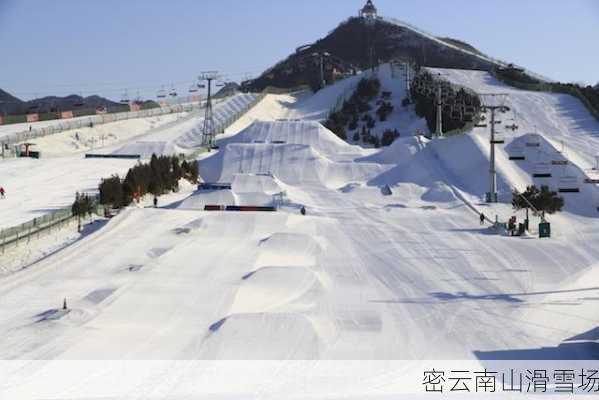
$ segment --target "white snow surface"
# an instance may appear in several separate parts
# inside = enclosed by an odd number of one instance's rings
[[[403,137],[384,150],[363,149],[343,142],[311,118],[319,107],[298,107],[311,101],[308,96],[284,106],[281,97],[268,97],[238,124],[246,125],[219,138],[220,150],[200,160],[200,174],[205,181],[232,183],[231,191],[196,191],[187,198],[158,209],[128,208],[100,230],[23,271],[0,279],[0,358],[34,360],[200,360],[406,360],[516,358],[526,349],[543,358],[567,339],[596,328],[599,318],[595,305],[599,294],[598,205],[595,185],[586,185],[580,194],[566,194],[566,211],[550,218],[554,237],[542,241],[532,235],[513,239],[478,223],[479,211],[504,221],[512,215],[509,192],[533,182],[530,162],[508,161],[508,151],[536,127],[549,158],[550,146],[560,140],[568,141],[567,157],[582,174],[594,155],[598,125],[578,101],[562,95],[524,92],[506,88],[484,74],[470,71],[444,71],[450,79],[478,91],[507,90],[521,130],[498,151],[498,180],[502,203],[491,207],[480,202],[487,188],[488,136],[482,129],[457,137],[430,141],[419,137]],[[279,212],[205,212],[204,204],[266,204],[280,190],[286,193]],[[67,297],[71,311],[49,321],[44,317]],[[294,115],[302,121],[276,121]],[[307,216],[299,215],[301,205],[307,208]],[[585,340],[599,340],[593,332]],[[529,148],[526,157],[537,155]],[[382,193],[388,185],[392,195]]]

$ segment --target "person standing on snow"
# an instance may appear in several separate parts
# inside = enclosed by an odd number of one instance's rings
[[[5,189],[2,187],[0,187],[0,198],[4,199],[5,197]]]
[[[154,208],[157,208],[158,200],[157,196],[155,196],[153,200]]]
[[[304,217],[306,214],[306,210],[304,206],[302,206],[300,210],[300,212]]]
[[[483,212],[482,214],[481,212],[480,217],[480,225],[484,225],[485,220],[486,218]]]

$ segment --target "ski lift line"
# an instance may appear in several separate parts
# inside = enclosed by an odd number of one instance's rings
[[[36,84],[36,89],[42,87],[51,89],[54,88],[66,88],[71,87],[75,88],[90,87],[111,86],[115,88],[119,88],[128,87],[136,89],[139,88],[148,88],[157,87],[156,82],[148,81],[140,81],[118,82],[113,82],[83,83],[46,84]],[[241,76],[249,74],[254,74],[261,73],[261,70],[256,67],[256,69],[239,72],[222,72],[222,76]],[[14,89],[10,86],[6,86],[4,90],[17,94],[32,94],[45,93],[38,90],[36,91],[27,89],[23,90],[19,89]],[[181,85],[189,82],[189,79],[173,82],[178,85]]]
[[[6,86],[5,90],[16,96],[33,96],[36,98],[56,95],[56,91],[64,91],[63,88],[86,88],[85,93],[118,93],[122,92],[124,87],[134,90],[144,90],[147,92],[155,92],[160,85],[155,83],[143,82],[140,81],[136,82],[110,82],[71,84],[39,85],[48,90],[40,91],[33,91],[17,89],[12,89]],[[236,72],[226,73],[222,73],[222,77],[244,76],[261,73],[257,70],[255,71]],[[173,82],[177,86],[189,85],[189,80]]]

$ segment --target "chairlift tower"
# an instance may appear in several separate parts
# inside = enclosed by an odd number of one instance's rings
[[[443,135],[443,131],[442,114],[443,110],[442,91],[441,84],[439,83],[437,84],[436,97],[436,104],[437,108],[436,115],[436,133],[435,133],[437,137],[442,137]]]
[[[495,149],[495,145],[503,143],[503,140],[496,140],[496,125],[503,123],[497,119],[497,113],[506,113],[511,109],[505,105],[505,101],[508,95],[500,93],[494,93],[492,94],[481,94],[480,96],[483,103],[481,111],[490,113],[490,156],[489,179],[489,191],[486,195],[486,201],[489,203],[497,203],[498,199],[497,192],[496,164]]]
[[[410,103],[413,101],[411,91],[411,74],[410,65],[409,61],[404,63],[405,67],[405,75],[406,89],[407,97]]]
[[[212,81],[219,79],[218,71],[205,71],[198,77],[199,81],[206,81],[207,85],[207,97],[206,102],[205,115],[203,124],[202,137],[202,145],[207,147],[209,151],[214,143],[214,138],[216,133],[215,128],[212,105],[211,93],[211,89]]]

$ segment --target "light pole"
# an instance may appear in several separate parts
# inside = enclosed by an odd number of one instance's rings
[[[321,88],[323,88],[326,86],[325,73],[325,58],[326,58],[330,57],[330,53],[326,52],[327,51],[324,51],[320,52],[315,52],[311,55],[314,57],[320,57],[320,80]]]

